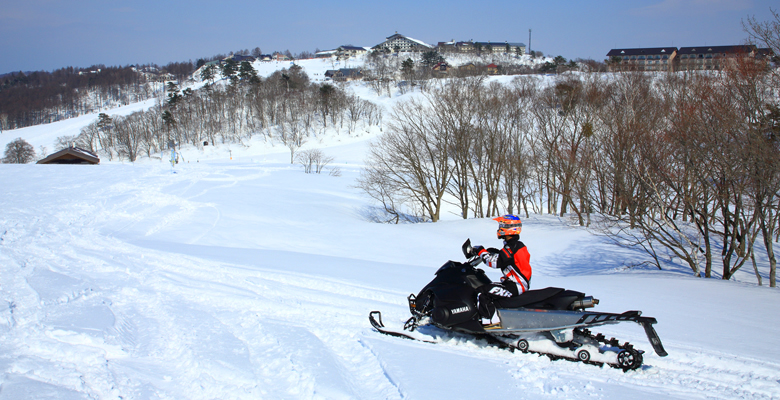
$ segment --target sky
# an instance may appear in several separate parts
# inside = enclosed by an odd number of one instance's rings
[[[332,49],[341,45],[374,46],[396,32],[432,44],[442,41],[457,40],[528,42],[531,29],[531,50],[538,50],[549,56],[602,60],[611,48],[721,45],[742,44],[747,37],[741,22],[751,16],[761,21],[770,19],[770,7],[777,9],[776,1],[754,0],[549,1],[499,0],[488,3],[455,0],[444,3],[398,0],[390,3],[346,0],[337,3],[307,0],[294,2],[227,0],[216,3],[211,1],[138,0],[133,2],[82,0],[72,1],[50,0],[0,0],[0,74],[21,71],[50,71],[69,66],[85,68],[94,65],[120,66],[151,63],[162,65],[259,47],[265,53],[289,50],[293,53]]]

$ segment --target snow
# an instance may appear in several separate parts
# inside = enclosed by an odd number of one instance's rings
[[[368,325],[368,312],[381,309],[386,325],[399,327],[409,315],[405,297],[420,290],[447,259],[462,260],[461,243],[470,237],[473,243],[496,246],[495,223],[489,219],[461,220],[450,214],[436,224],[377,224],[369,221],[371,203],[354,185],[373,131],[355,136],[329,135],[308,143],[332,157],[343,175],[308,174],[289,162],[288,148],[256,138],[246,144],[182,150],[186,161],[173,167],[162,159],[143,159],[135,163],[101,161],[101,165],[0,165],[0,371],[0,399],[465,399],[472,398],[557,399],[765,399],[780,398],[780,351],[775,342],[780,322],[778,289],[756,286],[751,269],[740,272],[734,281],[694,278],[682,265],[661,270],[640,266],[644,254],[618,247],[563,218],[536,214],[524,219],[523,239],[530,251],[534,269],[533,288],[556,286],[582,291],[601,300],[596,309],[607,312],[638,310],[658,319],[656,328],[670,356],[655,356],[639,324],[608,325],[596,330],[646,351],[643,368],[628,372],[500,350],[478,341],[453,338],[434,345],[380,335]],[[1,133],[2,145],[20,136],[35,146],[52,146],[57,136],[74,134],[97,115]],[[312,75],[331,68],[330,61],[314,60],[304,68]],[[370,99],[387,107],[404,96]],[[138,104],[112,113],[143,109],[151,104]],[[352,90],[364,97],[372,94],[357,84]]]
[[[409,40],[417,43],[425,47],[431,48],[431,50],[434,46],[428,44],[420,40],[408,37],[405,37]]]

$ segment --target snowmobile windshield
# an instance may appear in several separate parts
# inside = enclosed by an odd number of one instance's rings
[[[443,272],[467,267],[464,264],[452,261],[449,261],[443,265],[437,270],[435,274],[438,275]],[[465,272],[465,270],[461,272]]]

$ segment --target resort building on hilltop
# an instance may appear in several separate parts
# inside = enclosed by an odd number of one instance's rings
[[[390,53],[405,52],[422,52],[434,50],[434,47],[419,40],[404,36],[396,32],[394,35],[386,38],[386,41],[372,47],[372,50],[377,50]]]
[[[760,49],[753,45],[731,45],[729,46],[703,46],[678,48],[674,47],[648,48],[612,49],[607,54],[607,60],[612,70],[661,71],[666,71],[670,72],[692,70],[721,70],[732,60],[737,57],[746,56],[761,59],[771,60],[773,56],[771,49]]]
[[[613,68],[643,71],[666,71],[670,72],[674,71],[674,65],[678,50],[676,47],[659,47],[657,48],[643,48],[613,49],[607,54],[608,60]]]
[[[737,45],[735,46],[712,46],[682,47],[678,50],[679,58],[679,65],[678,70],[721,70],[729,60],[739,56],[751,56],[755,57],[757,53],[756,47],[751,45]]]

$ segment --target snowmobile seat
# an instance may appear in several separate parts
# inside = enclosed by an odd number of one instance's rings
[[[514,308],[525,307],[533,304],[542,303],[551,298],[565,291],[565,289],[553,287],[548,287],[546,288],[533,290],[529,290],[517,296],[509,298],[504,298],[496,299],[495,302],[496,306],[500,308]]]

